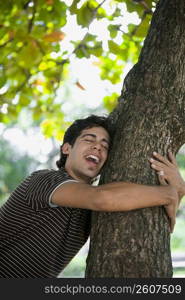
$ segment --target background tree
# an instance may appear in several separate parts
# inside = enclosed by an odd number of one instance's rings
[[[155,1],[149,0],[144,1],[120,0],[90,0],[86,1],[74,0],[63,1],[59,0],[8,0],[0,2],[0,85],[0,122],[6,123],[16,120],[22,109],[26,107],[32,113],[34,120],[41,120],[44,133],[49,137],[53,135],[61,140],[63,132],[66,128],[64,113],[62,109],[63,102],[61,92],[69,75],[70,65],[74,59],[90,58],[94,57],[96,66],[100,69],[101,80],[107,80],[114,84],[121,82],[125,61],[136,62],[142,41],[146,34],[155,5]],[[122,24],[126,22],[125,11],[137,13],[138,19],[137,25],[131,23],[126,30]],[[106,108],[112,110],[118,95],[114,92],[109,94],[104,100]],[[109,40],[102,42],[102,36],[95,31],[93,27],[100,28],[103,23]],[[78,28],[83,32],[81,40],[75,40],[72,34]],[[79,81],[77,73],[74,83],[79,89],[84,90],[83,86]],[[67,30],[71,23],[75,24],[71,28],[71,32],[66,34]]]
[[[24,176],[25,178],[30,172],[34,171],[38,163],[37,161],[25,154],[21,154],[16,151],[13,147],[11,147],[7,140],[1,138],[0,143],[0,206],[7,199],[9,195],[22,180]]]
[[[169,148],[176,153],[185,141],[185,122],[184,118],[185,102],[185,75],[184,71],[185,63],[185,16],[185,2],[181,0],[161,0],[158,4],[152,20],[150,29],[146,39],[138,62],[126,77],[118,106],[109,117],[116,128],[113,148],[110,154],[109,161],[103,174],[102,183],[121,180],[135,182],[143,184],[157,184],[155,172],[151,170],[148,160],[154,150],[166,155]],[[172,277],[172,267],[170,251],[170,243],[169,222],[162,206],[122,213],[93,213],[91,239],[91,243],[86,273],[87,277]]]

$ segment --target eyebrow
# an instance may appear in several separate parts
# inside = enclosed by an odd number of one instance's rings
[[[94,134],[89,133],[85,134],[84,134],[80,137],[83,138],[87,136],[89,136],[94,138],[98,137]],[[106,144],[110,145],[110,143],[107,139],[103,138],[102,141],[108,143]]]

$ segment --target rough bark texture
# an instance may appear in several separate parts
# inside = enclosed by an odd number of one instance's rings
[[[151,26],[146,39],[138,62],[126,77],[117,108],[110,115],[110,120],[116,128],[113,148],[102,176],[101,183],[123,180],[145,184],[157,184],[157,178],[148,161],[154,150],[165,155],[169,147],[176,153],[185,141],[185,20],[185,0],[161,0],[158,4],[152,20]],[[170,237],[168,220],[163,207],[154,207],[122,213],[92,213],[92,228],[89,254],[87,260],[86,277],[121,277],[125,278],[156,277],[172,277],[172,268],[170,246]]]

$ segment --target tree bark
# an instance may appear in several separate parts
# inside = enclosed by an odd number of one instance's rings
[[[185,141],[185,34],[185,0],[160,0],[153,16],[150,28],[137,64],[132,69],[128,74],[124,82],[122,91],[117,107],[109,116],[111,124],[116,127],[112,150],[102,175],[100,184],[115,181],[128,181],[151,185],[158,184],[155,172],[151,170],[148,159],[152,156],[153,150],[166,155],[168,148],[176,153]],[[86,277],[148,278],[167,277],[173,277],[170,247],[170,241],[169,222],[163,207],[156,207],[136,210],[131,212],[103,213],[92,212],[92,227],[90,241],[90,248],[87,260]]]

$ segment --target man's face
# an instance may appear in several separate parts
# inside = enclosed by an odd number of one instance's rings
[[[98,175],[107,158],[109,147],[110,142],[110,138],[108,132],[102,127],[91,127],[93,128],[84,129],[76,140],[73,146],[67,143],[64,144],[62,148],[63,153],[68,155],[66,162],[65,167],[69,174],[74,178],[84,182],[88,182],[92,179]]]

